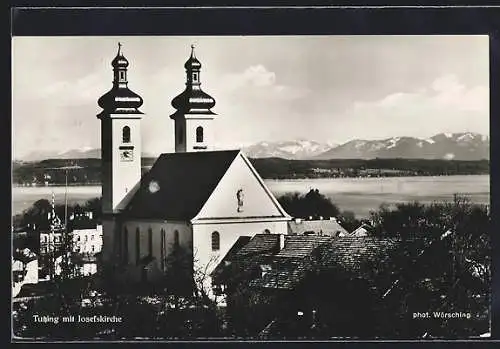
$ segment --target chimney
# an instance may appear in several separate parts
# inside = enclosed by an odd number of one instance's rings
[[[88,214],[89,219],[92,220],[93,218],[93,212],[91,211],[89,211]]]
[[[336,218],[334,217],[329,217],[329,221],[330,220],[336,221]]]
[[[319,220],[323,220],[323,216],[319,216]]]
[[[283,234],[279,234],[279,250],[282,250],[285,246],[285,235]]]
[[[311,216],[309,216],[309,220],[312,220],[314,218]]]
[[[296,218],[294,219],[295,223],[301,223],[302,221],[302,219],[300,218]]]

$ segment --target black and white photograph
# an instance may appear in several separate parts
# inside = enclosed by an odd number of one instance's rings
[[[369,35],[81,36],[12,36],[12,338],[16,340],[57,341],[265,341],[359,339],[402,340],[490,338],[491,334],[490,149],[490,44],[488,35]]]

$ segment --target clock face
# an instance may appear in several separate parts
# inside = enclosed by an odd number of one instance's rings
[[[129,149],[125,150],[121,150],[120,153],[120,157],[121,161],[133,161],[133,150]]]

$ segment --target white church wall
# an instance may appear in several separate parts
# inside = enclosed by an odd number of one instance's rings
[[[130,198],[129,192],[136,188],[136,184],[140,181],[141,175],[141,148],[140,119],[126,118],[121,119],[112,119],[112,138],[113,142],[112,146],[113,152],[112,163],[113,169],[112,173],[113,177],[112,183],[113,189],[113,203],[115,209],[123,208],[127,203],[124,197]],[[133,154],[133,161],[122,161],[119,146],[131,146],[134,145]],[[130,127],[130,143],[122,143],[122,131],[125,126]]]
[[[266,192],[265,187],[252,172],[240,153],[235,159],[208,200],[195,219],[214,218],[224,218],[277,217],[283,217],[284,215],[270,193]],[[238,205],[237,193],[241,188],[243,196],[241,199],[242,206]]]
[[[186,115],[186,119],[185,123],[186,133],[185,132],[186,140],[186,148],[188,152],[195,151],[202,151],[198,149],[194,149],[195,146],[202,146],[207,147],[206,150],[208,151],[213,150],[212,148],[214,143],[213,132],[213,123],[212,119],[208,118],[204,119],[191,119],[189,115]],[[203,127],[203,142],[200,143],[196,142],[196,131],[197,127]]]

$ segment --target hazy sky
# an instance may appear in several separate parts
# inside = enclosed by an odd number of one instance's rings
[[[216,104],[212,110],[219,115],[214,123],[218,148],[232,148],[260,141],[304,139],[342,143],[354,138],[377,139],[398,136],[428,137],[441,132],[474,132],[489,134],[489,52],[487,36],[286,36],[238,37],[127,37],[14,37],[13,42],[13,156],[17,157],[35,151],[59,151],[87,147],[100,148],[100,123],[96,116],[100,111],[97,100],[113,86],[111,61],[116,55],[118,41],[123,42],[123,52],[130,63],[128,75],[129,88],[143,97],[142,145],[144,151],[154,153],[173,151],[173,121],[168,117],[174,110],[169,102],[185,88],[185,71],[183,66],[189,55],[192,42],[196,45],[196,54],[202,64],[201,78],[203,90],[215,98]]]

